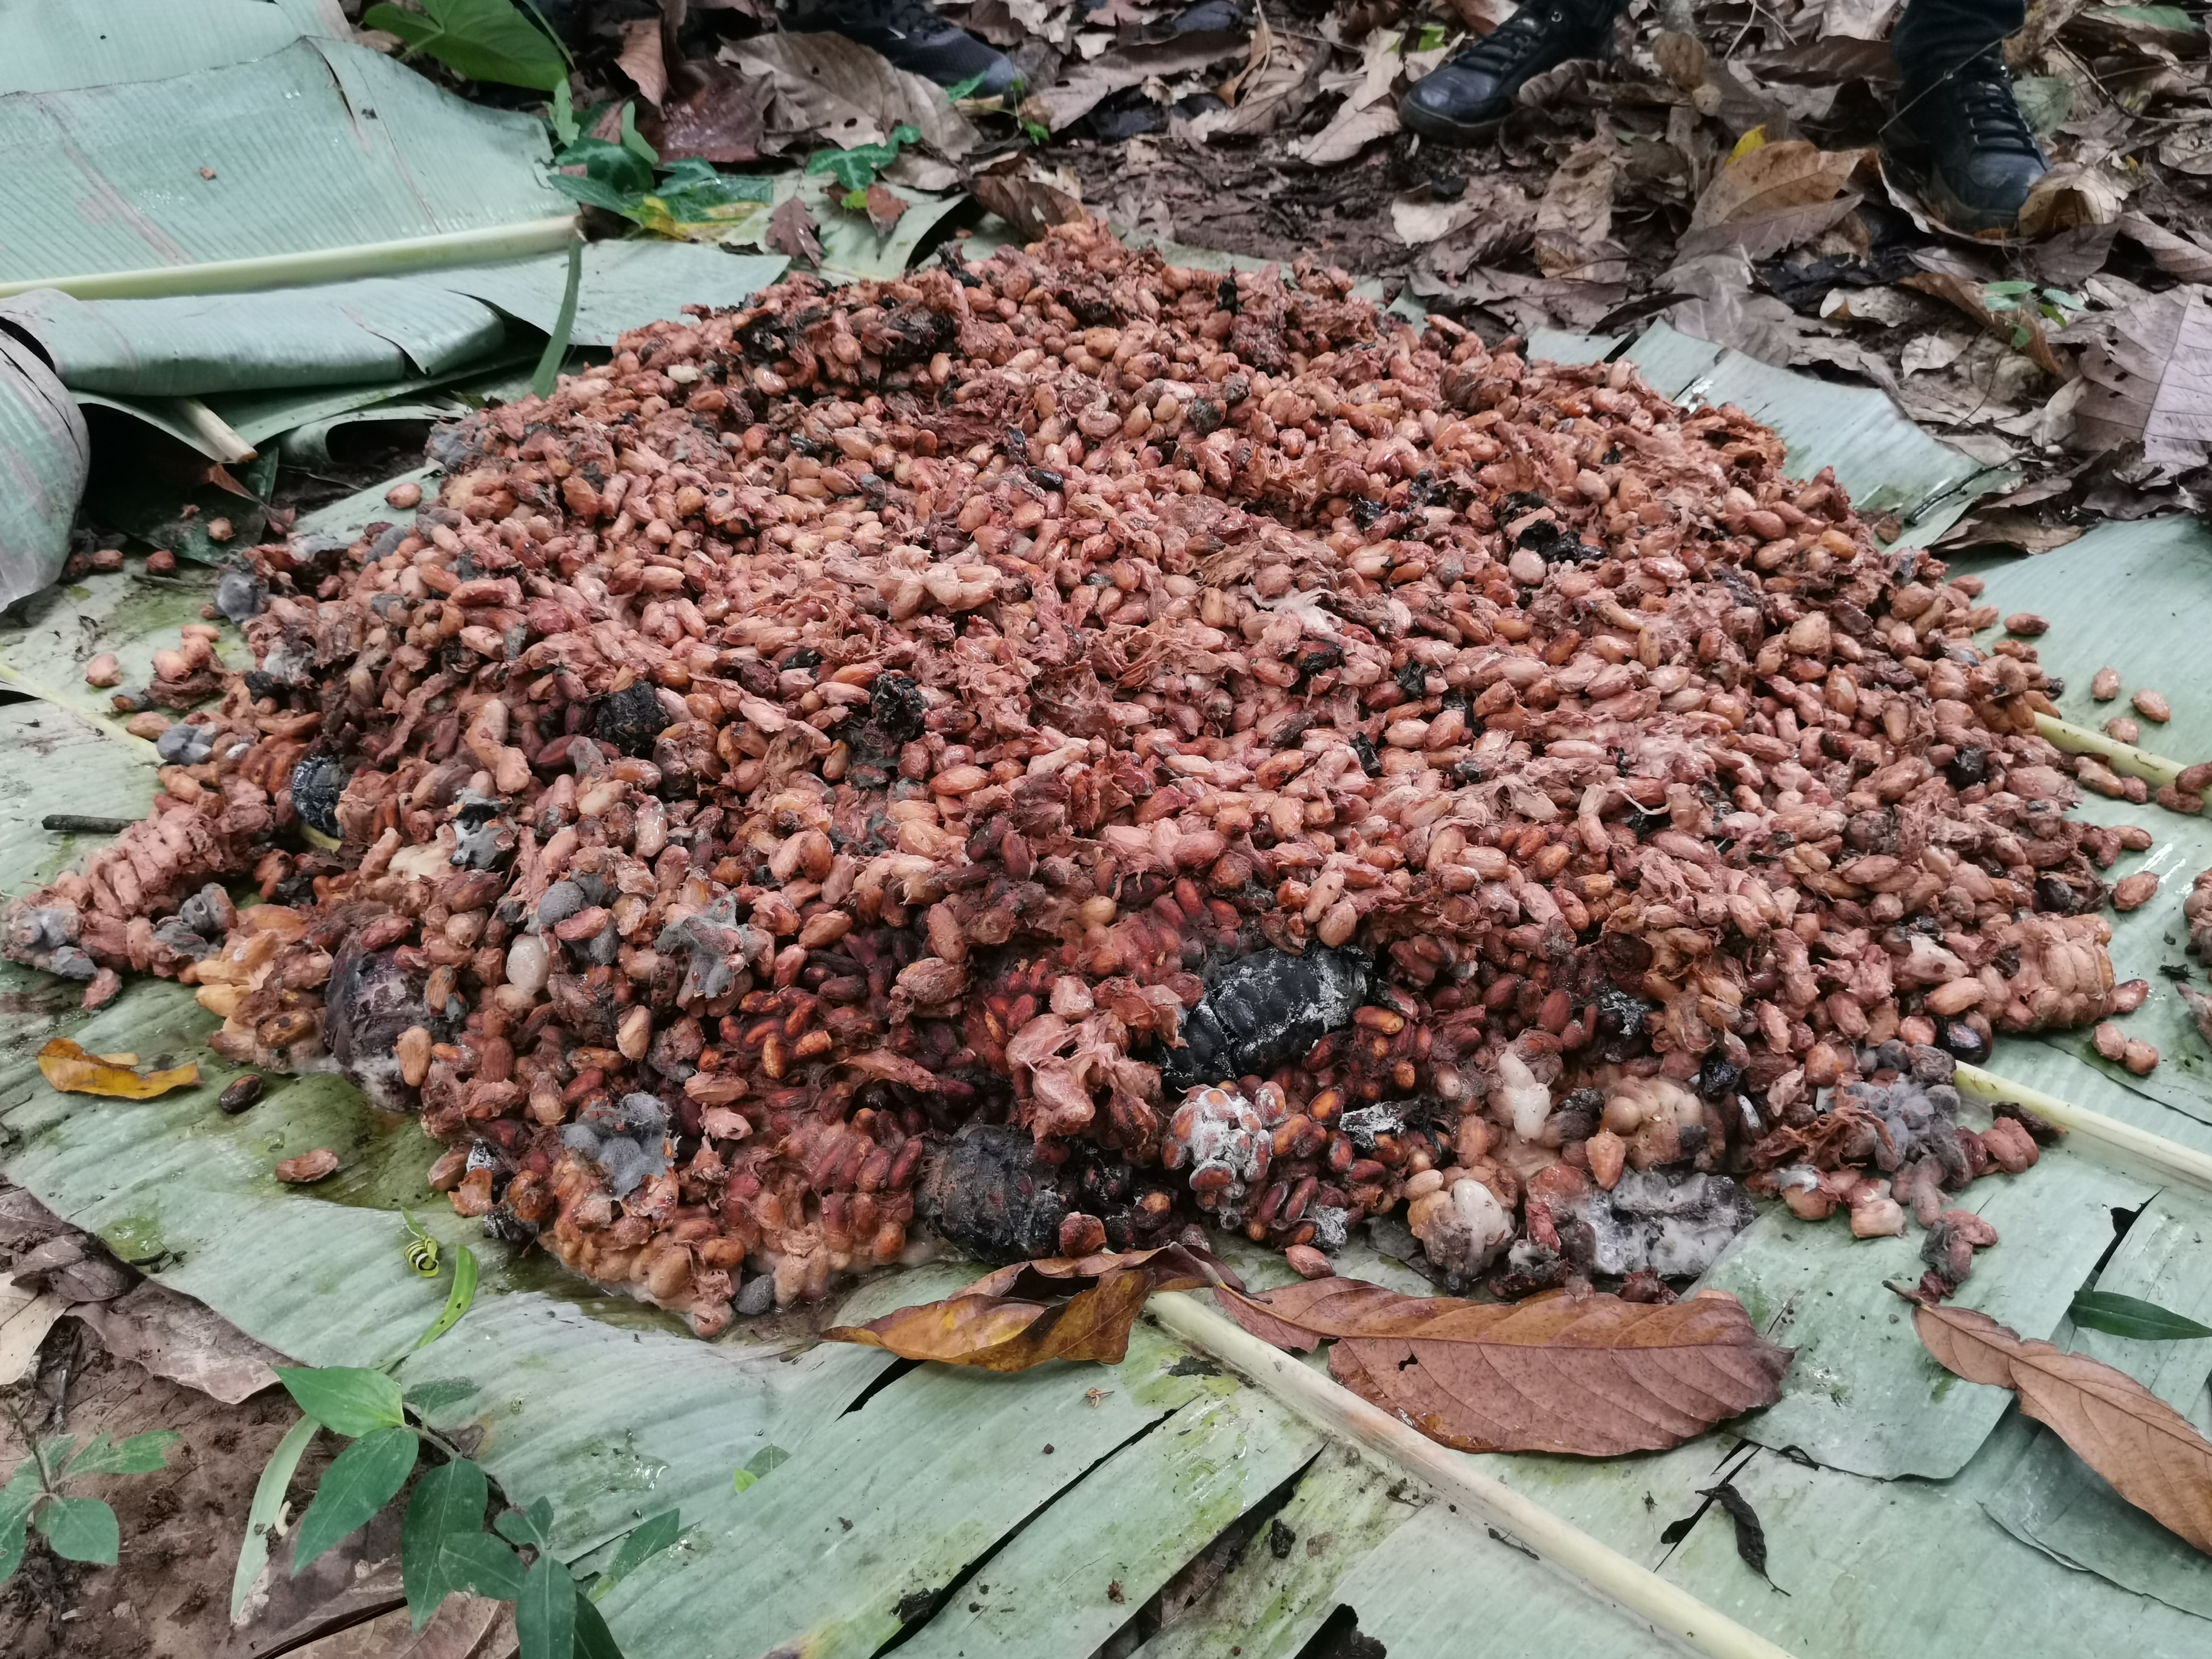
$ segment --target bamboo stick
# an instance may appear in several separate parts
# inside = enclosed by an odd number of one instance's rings
[[[1152,1296],[1147,1310],[1175,1337],[1217,1358],[1323,1431],[1363,1445],[1392,1465],[1416,1474],[1441,1493],[1536,1553],[1546,1562],[1594,1594],[1711,1659],[1790,1659],[1787,1650],[1750,1631],[1515,1490],[1307,1364],[1250,1334],[1195,1295],[1167,1291]]]
[[[2039,735],[2066,752],[2092,754],[2107,762],[2117,773],[2140,777],[2155,785],[2172,784],[2184,769],[2184,763],[2135,746],[2120,743],[2103,733],[2040,712],[2035,716]]]
[[[576,232],[577,218],[572,214],[520,223],[318,250],[125,271],[90,273],[0,283],[0,299],[36,289],[56,289],[81,299],[137,298],[233,292],[304,285],[429,268],[507,260],[562,248]]]
[[[196,398],[182,397],[175,400],[178,416],[214,453],[214,458],[226,464],[243,463],[255,459],[258,451],[203,401]]]
[[[1955,1066],[1954,1083],[1963,1096],[1987,1103],[2006,1101],[2017,1103],[2067,1130],[2208,1190],[2212,1190],[2212,1156],[1967,1064],[1960,1063]]]

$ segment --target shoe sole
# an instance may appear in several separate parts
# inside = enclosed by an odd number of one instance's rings
[[[1504,124],[1510,112],[1475,122],[1462,122],[1417,109],[1409,110],[1401,104],[1399,115],[1402,126],[1418,136],[1445,143],[1464,145],[1480,142],[1493,137]]]

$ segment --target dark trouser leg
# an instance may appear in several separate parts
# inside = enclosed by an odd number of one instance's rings
[[[1923,86],[2002,43],[2024,26],[2027,10],[2026,0],[1908,0],[1893,33],[1893,54],[1908,86]]]

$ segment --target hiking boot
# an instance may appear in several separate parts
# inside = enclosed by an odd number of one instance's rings
[[[1468,46],[1413,85],[1399,106],[1404,126],[1423,137],[1447,143],[1469,143],[1493,133],[1514,107],[1516,95],[1527,81],[1566,61],[1602,55],[1611,35],[1612,8],[1568,5],[1559,0],[1529,0],[1503,25]]]
[[[945,20],[919,0],[800,0],[786,16],[785,26],[793,31],[838,33],[878,52],[894,66],[947,88],[976,82],[964,95],[982,100],[1006,95],[1021,81],[1021,72],[1008,57]]]
[[[1941,76],[1905,82],[1896,115],[1883,132],[1883,153],[1952,228],[1970,233],[2014,229],[2021,206],[2049,164],[2014,99],[2010,76],[1993,50]]]

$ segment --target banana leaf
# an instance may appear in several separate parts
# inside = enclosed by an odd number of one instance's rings
[[[52,582],[66,561],[75,508],[89,467],[89,436],[82,416],[48,366],[23,343],[0,331],[0,606],[12,604]]]
[[[817,1319],[781,1316],[701,1344],[653,1310],[594,1292],[502,1246],[471,1238],[488,1264],[478,1305],[452,1336],[405,1361],[399,1374],[441,1426],[482,1433],[479,1455],[517,1500],[550,1495],[563,1522],[556,1550],[580,1562],[647,1514],[681,1500],[687,1538],[623,1582],[603,1605],[627,1654],[874,1654],[892,1640],[925,1653],[1128,1651],[1149,1630],[1129,1623],[1156,1588],[1191,1606],[1136,1649],[1147,1655],[1294,1656],[1351,1623],[1396,1658],[1474,1651],[1656,1652],[1656,1639],[1397,1474],[1319,1441],[1260,1391],[1142,1326],[1120,1367],[1050,1366],[1012,1377],[897,1365],[876,1351],[815,1345]],[[1878,1287],[1909,1250],[1771,1217],[1743,1236],[1711,1278],[1739,1289],[1800,1352],[1777,1408],[1664,1454],[1607,1462],[1489,1455],[1476,1464],[1806,1659],[1966,1655],[2200,1654],[2212,1635],[2172,1562],[2086,1505],[2079,1469],[2013,1411],[1960,1402],[1983,1390],[1907,1364]],[[90,1046],[188,1051],[211,1023],[177,986],[140,984],[89,1020],[30,975],[0,969],[24,1012],[0,1036],[0,1116],[7,1172],[154,1273],[277,1347],[313,1362],[376,1363],[410,1342],[442,1295],[402,1261],[401,1203],[455,1244],[470,1231],[420,1188],[428,1148],[409,1122],[377,1119],[334,1077],[286,1081],[239,1120],[213,1110],[227,1067],[193,1090],[133,1106],[47,1091],[29,1057],[46,1036],[66,1029]],[[2203,1316],[2212,1263],[2198,1212],[2076,1147],[1973,1193],[2003,1236],[1979,1261],[1964,1300],[2063,1341],[2066,1301],[2086,1281]],[[147,785],[143,745],[67,724],[100,702],[75,676],[100,642],[167,643],[206,589],[100,577],[0,635],[0,672],[54,698],[35,717],[64,723],[72,780],[100,774],[117,800]],[[2091,1066],[2059,1043],[2007,1040],[1993,1068],[2191,1145],[2212,1146],[2212,1125]],[[1792,470],[1862,464],[1820,438],[1834,388],[1788,376],[1746,392],[1793,438]],[[1734,1453],[1750,1459],[1733,1477],[1765,1524],[1772,1589],[1750,1571],[1716,1508],[1669,1554],[1661,1532],[1694,1510]],[[14,892],[51,870],[61,849],[29,823],[40,802],[0,797],[0,879]],[[848,1322],[940,1295],[969,1270],[944,1261],[864,1285],[835,1316]],[[2113,948],[2124,969],[2178,944],[2170,910],[2119,918]],[[276,1158],[326,1144],[345,1160],[337,1176],[309,1194],[273,1182]],[[2185,873],[2212,860],[2194,824],[2141,808],[2168,861]],[[342,534],[389,513],[377,488],[301,524]],[[2202,542],[2169,529],[2161,562],[2179,607]],[[2189,757],[2179,637],[2164,655],[2176,735],[2160,745]],[[1910,457],[1905,436],[1880,425],[1835,428],[1836,442]],[[2084,582],[2076,611],[2142,602],[2142,589]],[[1893,481],[1900,503],[1972,483],[1926,471]],[[2150,1200],[2136,1227],[2098,1275],[2113,1214]],[[2045,578],[2039,562],[1991,571],[1992,598]],[[788,1456],[742,1492],[730,1477],[772,1447]],[[2068,617],[2044,648],[2072,677]],[[2063,1500],[2027,1515],[2011,1499],[2031,1489]],[[1346,1267],[1374,1278],[1405,1272],[1370,1255]],[[1905,1419],[1916,1386],[1928,1423]]]

